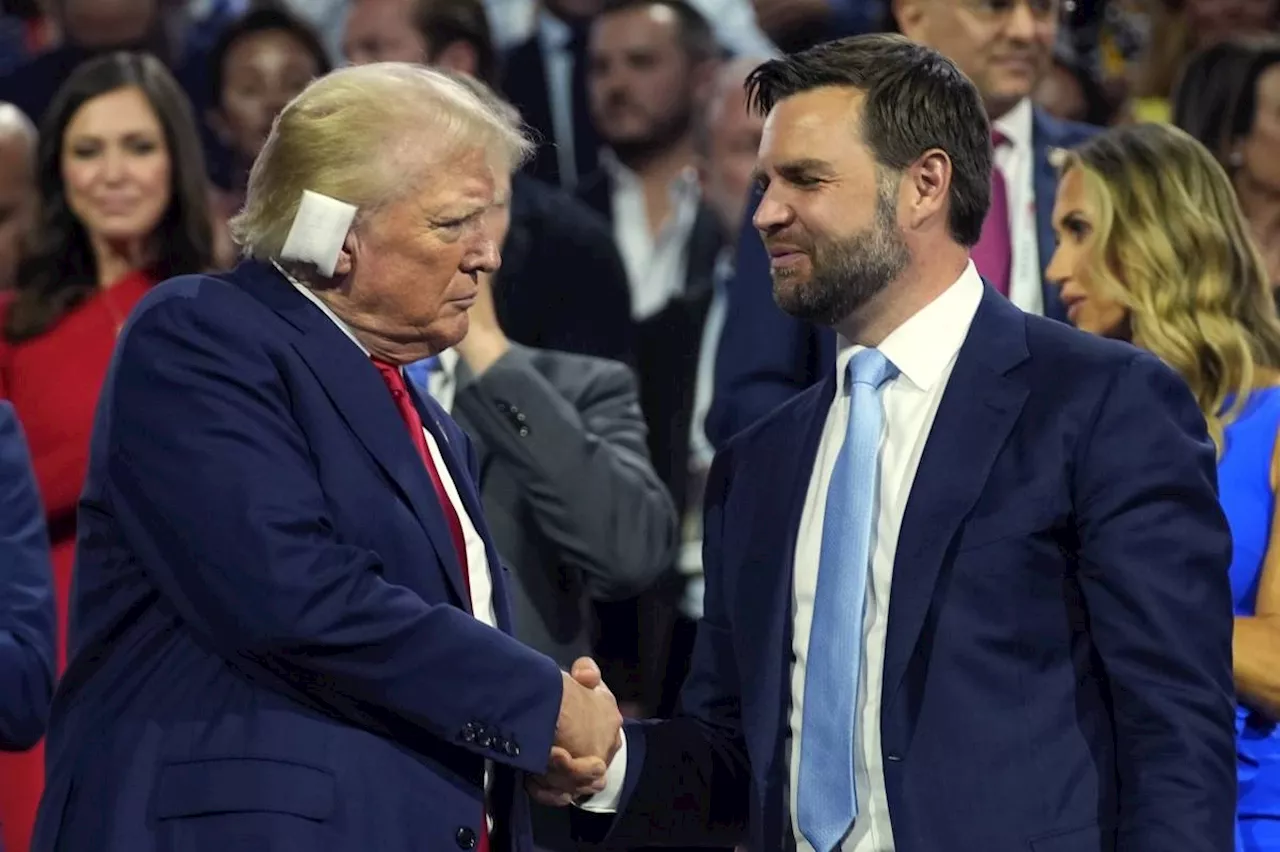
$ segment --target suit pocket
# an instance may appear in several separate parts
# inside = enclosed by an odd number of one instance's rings
[[[239,758],[214,758],[164,764],[159,774],[154,806],[156,819],[161,820],[234,813],[265,813],[286,814],[321,823],[333,815],[336,801],[336,779],[330,771],[318,767],[269,759]]]
[[[1115,841],[1112,831],[1105,832],[1098,824],[1062,832],[1031,840],[1030,845],[1031,852],[1115,852]]]

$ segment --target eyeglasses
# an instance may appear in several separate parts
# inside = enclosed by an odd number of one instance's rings
[[[1033,17],[1038,20],[1047,20],[1059,18],[1062,10],[1062,4],[1057,0],[964,0],[964,5],[973,13],[979,16],[994,20],[1003,18],[1013,13],[1017,6],[1025,4]],[[1069,6],[1071,0],[1067,0]]]

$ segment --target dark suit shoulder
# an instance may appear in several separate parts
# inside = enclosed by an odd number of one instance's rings
[[[1145,352],[1127,342],[1102,337],[1081,331],[1067,324],[1036,315],[1025,314],[1027,343],[1032,365],[1038,370],[1052,371],[1063,370],[1087,370],[1091,371],[1119,369]]]
[[[505,86],[506,81],[520,79],[521,72],[527,71],[529,64],[542,65],[542,55],[537,35],[535,34],[511,46],[505,51],[501,79]]]
[[[729,439],[718,452],[722,454],[750,454],[757,451],[775,453],[778,447],[787,446],[812,423],[814,418],[825,417],[829,403],[834,394],[834,363],[824,378],[789,399]]]
[[[159,313],[169,318],[182,317],[205,327],[225,328],[239,336],[252,333],[262,323],[264,331],[278,319],[245,283],[236,271],[218,274],[190,274],[169,279],[152,288],[138,303],[126,328],[150,323]]]
[[[607,222],[598,212],[568,192],[530,176],[517,174],[513,180],[512,215],[526,224],[538,236],[555,240],[557,249],[598,246],[601,242],[612,244],[612,235]]]
[[[1050,147],[1061,148],[1070,148],[1102,132],[1104,128],[1079,122],[1069,121],[1055,117],[1037,107],[1034,110],[1035,131],[1039,141]]]

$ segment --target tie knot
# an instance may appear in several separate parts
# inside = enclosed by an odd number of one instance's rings
[[[861,384],[868,385],[874,389],[880,388],[884,383],[897,375],[898,371],[897,367],[884,356],[878,349],[868,348],[856,353],[851,359],[848,366],[849,381],[851,385]]]
[[[997,149],[1009,142],[1009,138],[1001,131],[993,127],[991,130],[991,138],[993,147]]]

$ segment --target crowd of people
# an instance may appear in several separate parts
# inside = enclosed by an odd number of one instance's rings
[[[637,850],[651,845],[834,852],[1280,850],[1280,317],[1280,1],[1262,0],[66,0],[3,5],[0,56],[0,848],[7,850]]]

